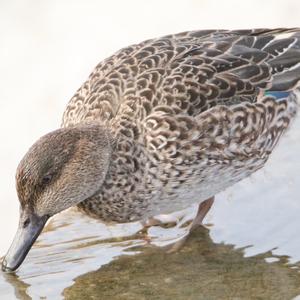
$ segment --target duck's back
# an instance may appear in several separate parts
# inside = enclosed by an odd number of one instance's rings
[[[300,29],[257,29],[236,31],[218,30],[209,30],[185,32],[150,40],[122,49],[112,56],[100,63],[70,101],[63,117],[63,127],[78,123],[86,119],[100,118],[103,122],[122,114],[122,107],[126,105],[129,100],[138,106],[139,114],[136,118],[144,119],[151,113],[158,110],[160,106],[166,106],[173,109],[173,113],[196,116],[214,106],[223,104],[230,105],[246,101],[256,102],[256,95],[260,89],[280,91],[292,90],[299,81],[300,65],[298,65],[300,58]]]
[[[296,92],[300,76],[300,29],[257,29],[233,31],[219,30],[191,31],[146,41],[123,49],[98,65],[87,80],[71,100],[64,114],[62,126],[71,126],[87,120],[97,120],[112,131],[120,139],[115,159],[121,161],[120,165],[115,164],[98,201],[103,202],[112,197],[108,214],[111,219],[125,220],[125,215],[132,215],[137,205],[144,209],[148,209],[152,202],[159,202],[161,210],[170,203],[173,210],[181,207],[174,199],[182,197],[201,201],[262,167],[281,135],[288,126],[296,111]],[[117,216],[121,209],[123,213],[121,218]],[[113,189],[112,195],[108,190]]]

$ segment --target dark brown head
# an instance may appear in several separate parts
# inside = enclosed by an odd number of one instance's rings
[[[3,262],[2,267],[3,270],[14,270],[21,264],[30,248],[38,236],[49,217],[81,202],[95,194],[101,187],[106,175],[109,166],[111,153],[111,142],[106,131],[97,124],[87,124],[85,125],[59,129],[48,134],[39,139],[29,150],[20,163],[17,169],[16,178],[16,183],[17,191],[20,203],[20,219],[18,231],[12,244]]]

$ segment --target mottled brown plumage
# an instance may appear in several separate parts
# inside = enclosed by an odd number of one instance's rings
[[[99,64],[68,104],[63,117],[62,128],[43,137],[32,147],[21,162],[17,172],[17,189],[22,207],[30,207],[31,213],[40,216],[50,216],[75,204],[88,214],[106,221],[125,222],[144,218],[161,213],[168,213],[185,207],[195,201],[201,202],[211,199],[206,207],[210,207],[214,195],[251,174],[264,165],[280,137],[296,114],[298,90],[300,75],[300,29],[256,29],[235,31],[219,30],[191,31],[150,40],[122,49]]]
[[[296,97],[293,93],[281,99],[264,95],[264,91],[296,91],[300,70],[298,65],[300,58],[298,29],[281,29],[271,30],[260,29],[256,30],[224,31],[198,31],[182,33],[148,41],[123,49],[98,65],[70,102],[64,114],[63,127],[75,126],[87,120],[98,120],[104,126],[109,128],[117,141],[110,168],[100,192],[78,205],[82,210],[106,220],[127,221],[162,212],[169,212],[183,207],[194,201],[203,201],[236,182],[246,177],[263,166],[279,138],[296,112]]]

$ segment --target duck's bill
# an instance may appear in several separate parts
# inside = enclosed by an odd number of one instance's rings
[[[2,265],[2,270],[6,272],[11,272],[16,270],[21,264],[24,260],[27,254],[31,248],[33,244],[41,232],[46,223],[48,218],[47,216],[41,217],[37,216],[36,214],[23,211],[20,216],[19,226],[11,246],[3,260]]]

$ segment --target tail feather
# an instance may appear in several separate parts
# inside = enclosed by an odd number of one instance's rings
[[[296,89],[300,84],[300,28],[290,29],[284,30],[280,29],[279,32],[276,29],[274,32],[270,31],[272,39],[267,42],[261,49],[269,55],[267,59],[266,58],[266,63],[270,66],[273,77],[271,81],[270,91],[290,91]],[[259,41],[259,35],[258,38]]]
[[[250,34],[240,36],[237,41],[233,42],[229,53],[248,61],[248,65],[246,64],[242,67],[232,72],[243,79],[248,79],[258,87],[270,91],[291,91],[300,86],[300,28],[284,29],[281,28],[272,30],[262,29],[253,30]],[[243,31],[235,33],[243,34]]]

